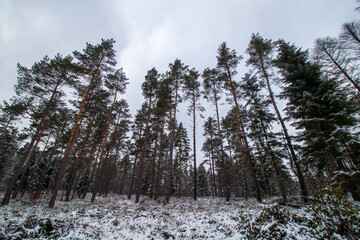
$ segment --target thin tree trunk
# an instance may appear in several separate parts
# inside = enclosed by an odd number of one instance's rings
[[[150,96],[149,101],[147,113],[147,117],[145,129],[144,141],[143,143],[139,165],[138,177],[136,193],[135,203],[138,203],[140,198],[142,188],[142,184],[143,176],[145,168],[145,156],[147,148],[147,142],[149,126],[150,116],[151,106],[152,102],[152,98]]]
[[[50,120],[49,118],[45,123],[36,141],[35,145],[32,150],[29,156],[29,159],[25,165],[23,169],[23,171],[19,182],[13,193],[12,198],[12,199],[16,199],[18,193],[22,185],[25,178],[26,173],[29,166],[31,162],[31,159],[34,155],[37,147],[41,139],[44,132],[47,127]]]
[[[348,74],[345,69],[342,68],[339,64],[333,57],[321,42],[322,41],[318,41],[319,44],[323,50],[330,59],[341,72],[353,85],[360,93],[360,87]]]
[[[139,151],[142,134],[142,131],[143,125],[141,125],[139,134],[139,138],[136,151],[135,157],[133,165],[133,169],[131,177],[130,185],[129,189],[128,196],[127,196],[130,201],[132,193],[134,183],[134,179],[136,171],[136,167]]]
[[[241,136],[242,140],[240,142],[240,147],[247,150],[246,151],[247,159],[249,163],[255,186],[256,194],[257,201],[260,202],[262,201],[261,196],[261,194],[258,182],[256,175],[255,167],[251,157],[250,150],[246,136]],[[231,92],[233,96],[233,99],[235,103],[236,110],[238,121],[238,130],[240,135],[245,134],[245,128],[243,122],[242,117],[236,95],[235,88],[232,82],[232,78],[229,67],[226,64],[226,68],[228,77],[228,81],[230,85],[231,89]]]
[[[49,207],[52,208],[54,207],[59,188],[67,167],[69,160],[70,154],[72,150],[75,140],[75,132],[78,127],[80,119],[82,115],[91,89],[95,78],[98,73],[101,63],[103,59],[102,58],[100,62],[97,66],[94,73],[91,78],[90,82],[84,97],[76,119],[71,132],[67,147],[56,179],[53,190],[53,193],[49,203]]]
[[[192,94],[192,98],[193,104],[192,109],[193,107],[193,148],[194,166],[194,180],[193,178],[194,190],[193,197],[195,201],[197,198],[197,171],[196,154],[196,105],[195,107],[196,102],[195,93],[195,89],[193,89]]]
[[[173,175],[173,152],[175,135],[176,127],[176,115],[177,111],[178,93],[178,87],[179,81],[180,80],[176,79],[175,88],[175,94],[174,111],[174,115],[172,119],[170,113],[170,150],[169,154],[170,154],[169,158],[168,167],[168,182],[166,198],[166,202],[168,203],[173,193],[172,181]]]
[[[6,131],[8,127],[11,122],[12,120],[13,122],[14,116],[15,115],[12,115],[7,123],[0,136],[0,140],[1,140]]]
[[[301,193],[302,198],[304,202],[307,202],[308,195],[303,173],[297,159],[297,157],[294,150],[291,139],[289,135],[283,119],[275,101],[271,87],[268,75],[265,69],[265,67],[263,63],[262,58],[260,58],[260,62],[262,71],[264,75],[266,81],[270,99],[271,99],[274,108],[277,116],[280,123],[285,136],[286,141],[295,166],[298,179],[300,187]]]
[[[89,125],[87,133],[84,139],[81,147],[77,158],[75,162],[73,171],[70,182],[67,188],[65,195],[65,201],[69,201],[71,191],[75,180],[78,169],[79,164],[83,154],[84,150],[85,147],[91,132],[94,120],[95,120],[96,113],[94,113]]]
[[[21,170],[23,167],[25,163],[29,158],[29,155],[32,148],[41,131],[42,128],[45,123],[45,120],[47,116],[54,99],[57,92],[57,89],[62,81],[63,80],[59,80],[52,93],[52,95],[46,106],[39,124],[35,133],[30,143],[27,147],[26,150],[19,163],[15,170],[7,189],[1,205],[8,205],[10,200],[11,194],[14,188],[19,175]]]
[[[225,184],[225,191],[226,201],[229,201],[230,199],[231,192],[230,187],[230,182],[229,175],[227,167],[225,163],[224,155],[223,142],[222,133],[220,125],[220,121],[218,104],[217,97],[217,92],[214,84],[213,92],[215,101],[216,110],[217,124],[218,132],[220,143],[221,157],[220,155],[221,160],[222,176],[224,180]]]

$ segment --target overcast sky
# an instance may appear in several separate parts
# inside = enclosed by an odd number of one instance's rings
[[[311,48],[316,38],[328,36],[336,36],[340,33],[342,24],[359,18],[359,12],[354,11],[357,5],[355,0],[181,0],[57,0],[0,0],[0,101],[7,100],[14,94],[13,87],[16,82],[16,64],[19,63],[28,67],[45,56],[53,57],[57,53],[68,55],[74,50],[82,50],[87,42],[94,44],[100,43],[101,38],[115,38],[118,66],[123,68],[130,82],[125,98],[129,101],[132,113],[135,113],[142,103],[140,86],[148,70],[154,67],[160,72],[165,72],[168,68],[168,64],[178,58],[188,65],[202,71],[205,67],[215,67],[217,47],[224,41],[233,49],[246,58],[245,52],[252,33],[260,33],[261,36],[275,40],[282,38],[306,49]],[[239,79],[245,72],[239,71]]]

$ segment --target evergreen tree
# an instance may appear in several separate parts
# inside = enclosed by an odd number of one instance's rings
[[[37,126],[32,135],[32,138],[21,158],[19,163],[15,170],[4,197],[1,205],[7,205],[9,202],[11,193],[15,186],[16,181],[23,167],[27,168],[31,152],[34,151],[34,145],[36,141],[39,142],[49,120],[49,116],[55,108],[57,103],[63,94],[61,88],[65,83],[69,83],[73,81],[74,77],[72,73],[73,68],[72,57],[68,56],[63,58],[59,53],[55,58],[51,60],[46,56],[39,62],[34,64],[31,69],[29,69],[18,64],[18,81],[15,87],[16,93],[19,96],[25,96],[24,98],[29,99],[33,98],[32,104],[34,104],[34,109],[41,111],[34,114],[40,116]],[[25,170],[22,172],[26,172],[26,168]]]
[[[264,39],[258,34],[253,34],[250,41],[249,45],[246,51],[249,55],[249,59],[247,61],[247,65],[252,66],[261,79],[265,82],[269,97],[276,113],[277,119],[280,123],[286,139],[287,145],[290,151],[292,161],[293,161],[296,168],[296,173],[300,185],[301,193],[303,200],[307,202],[307,195],[308,195],[301,167],[298,163],[298,160],[293,146],[292,141],[280,111],[277,105],[273,92],[270,81],[273,64],[272,53],[273,53],[274,45],[272,41]]]
[[[350,142],[356,142],[357,138],[350,132],[350,127],[356,123],[354,116],[356,110],[353,105],[348,102],[345,94],[339,89],[339,85],[334,80],[323,77],[319,65],[315,63],[310,62],[308,52],[300,49],[283,41],[279,41],[279,54],[276,63],[282,74],[284,83],[283,94],[288,100],[286,111],[287,115],[295,120],[294,126],[301,131],[300,138],[304,143],[304,157],[307,163],[316,165],[318,171],[322,171],[327,165],[332,167],[330,174],[334,174],[336,170],[347,172],[351,170],[351,166],[358,166],[358,157],[350,156],[345,146],[349,147]],[[360,199],[356,182],[357,180],[350,177],[346,185],[356,201]],[[350,166],[345,162],[352,162]]]
[[[274,115],[270,113],[269,106],[271,104],[271,100],[267,98],[261,92],[264,83],[258,80],[255,76],[251,76],[250,74],[246,74],[241,85],[241,90],[242,88],[244,98],[246,99],[247,113],[249,136],[256,144],[257,148],[258,161],[261,165],[261,169],[266,188],[269,188],[268,183],[269,179],[273,178],[278,184],[280,192],[284,200],[287,198],[284,185],[284,179],[288,176],[282,161],[283,156],[284,158],[284,149],[278,149],[282,144],[277,135],[279,135],[272,132],[272,124],[276,119]],[[268,175],[265,171],[270,173]]]
[[[336,78],[339,76],[344,76],[346,80],[350,82],[355,89],[360,93],[360,85],[358,75],[357,63],[354,64],[354,59],[352,55],[347,50],[346,46],[342,45],[340,41],[333,38],[328,37],[321,39],[317,39],[315,43],[314,56],[315,60],[322,66],[322,70],[328,73],[330,78]]]
[[[179,196],[181,196],[182,189],[182,185],[181,185],[184,179],[183,175],[184,176],[189,163],[188,162],[190,159],[190,141],[188,137],[187,132],[182,123],[180,122],[177,127],[175,135],[175,139],[174,146],[176,151],[174,165],[175,172],[175,176],[177,179],[177,184],[178,188]]]
[[[197,120],[196,122],[197,111],[200,112],[200,116],[202,117],[201,113],[205,110],[200,104],[200,99],[201,95],[200,88],[200,82],[197,80],[199,76],[199,74],[195,69],[191,69],[186,77],[184,83],[183,87],[184,89],[184,98],[190,100],[191,104],[188,108],[188,115],[192,114],[193,130],[193,172],[194,176],[193,179],[194,191],[193,196],[194,200],[196,200],[197,194],[197,164],[196,159],[197,155],[196,148],[196,130]]]
[[[217,136],[219,139],[220,145],[220,163],[222,171],[221,172],[222,178],[224,182],[226,202],[230,200],[230,175],[227,168],[226,169],[225,154],[223,144],[222,132],[220,122],[219,110],[218,103],[221,98],[223,83],[219,70],[215,68],[211,69],[208,68],[204,70],[202,75],[203,79],[203,84],[204,92],[203,94],[206,99],[215,105],[216,116],[217,126]]]
[[[138,173],[138,179],[136,195],[135,203],[138,203],[139,201],[140,196],[142,187],[141,187],[143,180],[143,176],[145,168],[145,154],[147,145],[149,129],[150,114],[154,98],[156,95],[156,90],[158,85],[158,81],[159,75],[156,69],[152,67],[152,69],[148,71],[147,75],[145,77],[145,81],[142,85],[143,94],[145,98],[146,98],[148,103],[147,110],[147,117],[146,121],[144,137],[144,141],[142,150],[139,165],[140,167]]]
[[[86,47],[82,53],[77,51],[74,52],[74,56],[78,61],[77,65],[82,76],[85,79],[89,82],[85,92],[84,93],[78,113],[76,119],[72,128],[67,147],[54,185],[53,194],[49,203],[49,207],[53,208],[55,203],[58,192],[59,187],[64,175],[67,168],[69,159],[76,137],[76,131],[80,125],[81,127],[80,118],[82,117],[85,107],[87,101],[91,90],[97,85],[101,85],[103,78],[107,74],[111,74],[115,72],[114,67],[116,64],[115,56],[115,52],[112,45],[116,42],[112,39],[107,40],[102,40],[101,44],[96,45],[92,45],[87,43]]]
[[[235,104],[236,113],[237,115],[238,131],[241,136],[240,147],[243,151],[247,153],[246,159],[249,164],[250,170],[251,171],[255,187],[257,201],[261,202],[261,195],[259,186],[254,166],[252,159],[248,142],[246,138],[244,125],[242,117],[243,118],[238,101],[238,92],[237,94],[238,83],[234,81],[234,77],[237,73],[237,67],[239,63],[243,56],[237,56],[236,50],[231,50],[227,47],[225,42],[219,46],[218,50],[217,63],[217,67],[220,71],[220,73],[224,82],[224,86],[231,94],[233,98],[232,100]]]
[[[170,124],[169,122],[170,130],[169,160],[168,167],[169,171],[168,173],[166,201],[169,202],[170,198],[173,193],[173,182],[172,184],[173,178],[173,155],[176,126],[176,119],[178,102],[180,101],[181,97],[179,93],[180,88],[187,71],[188,71],[188,66],[183,63],[178,58],[173,63],[169,65],[170,70],[166,73],[166,77],[168,80],[174,94],[172,97],[170,105]]]

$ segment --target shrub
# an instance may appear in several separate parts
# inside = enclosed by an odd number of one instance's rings
[[[338,235],[345,238],[352,239],[357,239],[360,234],[360,216],[359,212],[354,205],[339,188],[326,187],[314,196],[319,200],[306,209],[310,216],[309,220],[306,224],[314,230],[316,235],[322,238],[333,238]]]

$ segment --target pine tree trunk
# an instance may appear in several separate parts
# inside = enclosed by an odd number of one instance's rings
[[[260,62],[262,71],[264,75],[266,81],[270,99],[272,103],[279,121],[283,130],[288,147],[295,166],[298,179],[300,187],[301,193],[302,198],[304,202],[307,202],[308,195],[303,174],[300,166],[297,159],[292,143],[291,139],[289,135],[283,119],[275,101],[271,87],[268,75],[266,71],[263,63],[262,58],[260,58]]]
[[[197,198],[197,172],[196,153],[196,108],[195,103],[196,105],[195,93],[195,89],[193,89],[192,92],[192,97],[193,107],[192,105],[193,111],[193,148],[194,166],[194,177],[193,182],[194,186],[194,190],[193,197],[195,201]]]
[[[90,135],[94,120],[95,120],[96,113],[94,113],[89,125],[87,133],[84,139],[81,147],[77,158],[75,162],[73,171],[70,182],[67,188],[65,195],[65,201],[69,201],[71,191],[74,183],[80,162],[81,159],[87,142]]]
[[[81,106],[74,124],[70,135],[65,153],[54,185],[53,192],[52,196],[49,203],[49,207],[52,208],[54,207],[59,188],[66,170],[69,160],[70,155],[75,141],[75,135],[76,129],[81,126],[78,126],[82,115],[85,108],[86,103],[95,78],[99,70],[102,60],[101,60],[92,76],[88,87],[84,97],[83,98]]]
[[[360,93],[360,87],[348,74],[345,69],[343,69],[340,65],[333,57],[321,42],[322,41],[317,41],[323,50],[330,59],[341,72],[352,84]]]
[[[147,142],[149,127],[150,115],[152,100],[151,96],[149,99],[149,101],[147,115],[144,140],[142,148],[141,155],[139,163],[138,179],[137,184],[136,194],[135,203],[138,203],[140,198],[142,187],[143,176],[145,168],[145,156],[147,148]]]
[[[95,176],[95,181],[92,194],[91,202],[94,202],[98,188],[99,182],[101,179],[101,173],[103,165],[103,153],[105,149],[106,143],[107,145],[107,140],[109,132],[112,115],[113,110],[115,105],[117,96],[117,92],[115,92],[114,100],[110,109],[107,123],[107,127],[103,139],[100,157],[99,165],[96,177]],[[101,185],[101,182],[100,183]]]
[[[170,113],[170,147],[168,167],[168,181],[166,198],[166,202],[168,203],[173,193],[172,181],[173,175],[173,155],[174,143],[176,127],[176,115],[177,111],[178,91],[178,87],[179,81],[180,80],[176,79],[175,88],[175,94],[174,111],[174,115],[172,119]]]
[[[41,139],[44,132],[47,127],[50,120],[49,118],[45,123],[36,141],[35,145],[32,150],[29,156],[29,160],[28,160],[23,169],[23,171],[17,186],[14,191],[12,197],[12,199],[16,199],[18,193],[22,185],[25,178],[26,173],[29,166],[31,162],[31,159],[34,155],[37,147]]]
[[[161,189],[160,183],[162,171],[162,161],[163,157],[162,154],[163,138],[164,134],[165,120],[166,118],[164,113],[163,117],[161,129],[160,138],[159,155],[158,165],[157,169],[158,169],[156,180],[155,194],[154,199],[156,200],[160,194],[160,187]]]
[[[52,95],[46,106],[39,124],[33,137],[30,143],[27,147],[25,152],[20,161],[14,172],[4,197],[1,205],[8,205],[10,200],[11,194],[14,188],[19,175],[21,170],[23,167],[26,161],[28,160],[30,152],[34,144],[40,133],[42,128],[45,123],[45,120],[47,116],[54,99],[57,92],[57,89],[62,81],[60,78],[52,93]]]
[[[11,122],[12,120],[13,122],[14,116],[15,115],[12,115],[4,128],[0,136],[0,140],[1,140],[7,129]]]
[[[136,167],[139,151],[140,146],[140,142],[142,135],[142,130],[143,126],[141,125],[139,134],[139,138],[137,146],[136,153],[133,165],[133,169],[131,177],[130,185],[129,189],[128,196],[127,196],[129,200],[131,199],[132,191],[133,191],[134,179],[136,171]]]

